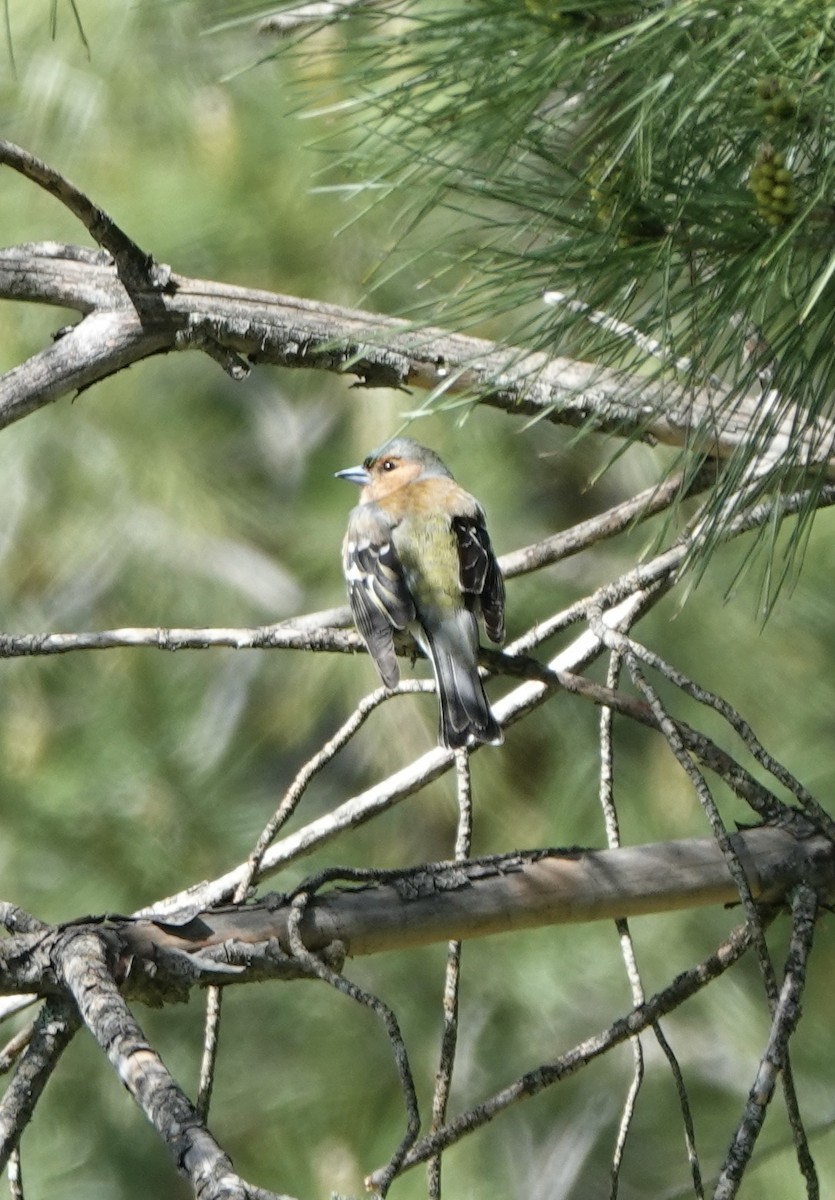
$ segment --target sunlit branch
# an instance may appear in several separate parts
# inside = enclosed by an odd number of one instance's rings
[[[97,243],[111,255],[121,278],[129,287],[141,283],[157,288],[166,286],[169,276],[168,269],[157,265],[113,220],[105,211],[96,205],[80,190],[56,170],[24,149],[6,140],[0,140],[0,163],[16,171],[52,195],[75,215]]]
[[[311,0],[293,7],[288,7],[261,19],[257,23],[257,29],[259,33],[285,36],[306,25],[313,25],[339,17],[348,16],[352,10],[363,4],[367,0]]]
[[[416,389],[463,396],[513,414],[696,449],[721,458],[750,443],[762,419],[759,394],[739,397],[713,385],[699,389],[630,372],[512,347],[435,328],[420,329],[406,320],[178,275],[166,275],[164,287],[132,282],[129,294],[120,281],[116,267],[91,260],[76,248],[47,243],[0,250],[0,297],[59,305],[91,314],[40,355],[0,377],[0,427],[152,355],[179,350],[211,351],[233,378],[240,378],[249,363],[322,370],[356,377],[358,386]],[[786,413],[771,417],[770,440],[792,435],[798,468],[824,464],[834,474],[835,424],[819,422],[809,431],[788,404]],[[69,259],[68,278],[61,278],[62,253]]]
[[[263,879],[343,833],[364,823],[414,794],[451,769],[454,763],[454,752],[437,746],[402,769],[271,846],[263,855],[257,878]],[[156,914],[193,908],[198,896],[200,907],[228,901],[248,871],[248,864],[242,864],[209,883],[204,883],[159,903],[152,908]],[[530,681],[523,684],[492,705],[495,717],[505,728],[547,700],[553,694],[556,684]],[[548,664],[551,670],[580,669],[594,659],[601,649],[600,641],[592,633],[585,633]],[[639,592],[606,614],[605,619],[614,623],[633,619],[633,612],[643,610],[648,598]],[[406,690],[401,683],[399,692]]]
[[[185,1000],[190,988],[215,982],[233,985],[306,976],[290,956],[289,924],[294,896],[302,892],[310,897],[299,926],[305,947],[338,969],[345,959],[443,942],[561,924],[578,924],[738,901],[738,890],[722,854],[711,837],[629,846],[617,850],[537,849],[388,870],[332,867],[299,885],[294,895],[270,894],[251,904],[193,908],[176,919],[161,915],[83,920],[51,928],[34,944],[24,934],[0,943],[0,991],[8,993],[34,989],[50,997],[57,993],[55,962],[67,931],[89,931],[104,939],[119,967],[124,996],[160,1002]],[[773,827],[761,827],[730,835],[752,895],[768,907],[776,906],[795,885],[805,881],[827,903],[835,883],[835,861],[831,844],[824,838]]]
[[[685,375],[690,373],[694,366],[692,359],[682,356],[675,356],[671,351],[655,338],[649,337],[633,326],[614,317],[603,311],[594,309],[588,304],[557,290],[546,290],[542,297],[544,304],[552,306],[562,306],[571,311],[584,316],[591,323],[600,327],[633,344],[645,354],[673,367],[677,371]]]

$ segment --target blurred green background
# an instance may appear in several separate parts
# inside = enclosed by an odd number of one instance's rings
[[[8,428],[0,439],[0,629],[14,633],[143,625],[251,625],[343,602],[338,549],[353,491],[332,476],[397,430],[419,397],[352,390],[345,379],[264,369],[235,384],[204,356],[194,353],[147,362]],[[326,31],[295,55],[255,66],[272,48],[248,22],[210,31],[230,4],[84,1],[85,50],[68,5],[58,4],[52,37],[49,4],[9,0],[12,47],[0,64],[0,131],[67,174],[144,248],[179,272],[352,305],[367,303],[367,278],[398,234],[393,207],[321,187],[334,179],[325,143],[339,118],[297,116],[334,84]],[[4,662],[0,692],[1,895],[49,920],[137,908],[241,861],[298,768],[376,682],[367,659],[219,650],[166,654],[133,649]],[[211,1126],[245,1178],[304,1198],[362,1192],[362,1173],[385,1161],[402,1130],[402,1108],[386,1042],[371,1018],[323,987],[296,983],[228,992]],[[673,594],[639,627],[645,641],[742,711],[768,748],[826,803],[832,781],[831,515],[819,516],[800,579],[764,625],[755,573],[736,578],[745,547],[725,547],[688,600]],[[609,925],[504,936],[465,946],[461,1044],[453,1112],[593,1032],[630,1006],[614,930]],[[435,447],[484,504],[500,554],[602,509],[662,477],[670,455],[635,445],[600,479],[613,443],[479,409],[463,421],[442,413],[413,422],[410,432]],[[446,1156],[445,1193],[460,1200],[602,1196],[631,1058],[628,1048],[511,1112]],[[188,1194],[161,1147],[89,1039],[76,1038],[22,1142],[28,1195],[86,1199]],[[604,844],[597,798],[597,712],[560,695],[474,762],[477,854],[536,845]],[[746,963],[664,1024],[690,1085],[705,1175],[720,1164],[764,1042],[767,1015],[753,964]],[[618,798],[625,841],[708,834],[694,795],[658,738],[618,724]],[[278,888],[327,863],[398,866],[450,855],[455,823],[454,785],[446,779],[274,881]],[[386,705],[306,795],[294,828],[435,744],[435,700],[421,696]],[[401,1018],[427,1112],[439,1026],[444,947],[352,963],[351,975],[383,996]],[[647,1078],[623,1171],[622,1198],[684,1196],[688,1172],[672,1082],[649,1038]],[[652,524],[507,588],[510,637],[627,567],[659,532]],[[802,1104],[812,1129],[833,1120],[830,918],[823,918],[794,1060]],[[712,948],[739,913],[709,910],[636,920],[632,925],[648,993]],[[0,243],[90,240],[60,204],[9,171],[0,175]],[[137,1014],[179,1080],[193,1095],[200,1053],[202,998],[185,1008]],[[774,1200],[802,1194],[779,1101],[761,1140],[773,1153],[751,1172],[741,1195]],[[0,371],[19,363],[73,315],[5,302],[0,309]],[[376,308],[402,312],[427,295],[424,267],[404,268],[373,294]],[[835,1190],[835,1149],[820,1135],[813,1141],[825,1196]],[[419,1170],[393,1187],[404,1200],[425,1194]],[[719,790],[727,823],[751,816]]]

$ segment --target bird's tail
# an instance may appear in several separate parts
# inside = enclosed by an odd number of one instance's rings
[[[477,661],[477,638],[474,619],[468,611],[442,623],[430,633],[423,627],[435,676],[439,699],[439,743],[447,748],[458,749],[475,743],[502,744],[503,733],[492,713],[478,672]]]

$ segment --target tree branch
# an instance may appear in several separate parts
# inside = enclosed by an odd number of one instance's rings
[[[313,890],[298,927],[308,952],[329,955],[331,961],[456,939],[480,937],[516,929],[642,915],[688,907],[736,903],[740,896],[722,852],[713,839],[692,839],[607,850],[535,850],[391,871],[332,869],[303,886]],[[36,992],[51,998],[63,993],[62,939],[73,929],[92,929],[108,948],[111,973],[120,980],[123,992],[151,1003],[182,1001],[195,985],[244,983],[267,978],[298,978],[300,964],[292,958],[289,928],[294,897],[270,894],[257,902],[191,910],[174,919],[152,913],[132,918],[88,918],[34,935],[22,934],[0,942],[0,993]],[[730,835],[750,892],[759,902],[778,903],[788,890],[802,881],[826,899],[835,887],[835,852],[828,839],[773,827],[761,827]],[[321,892],[327,881],[359,884]]]
[[[697,390],[675,382],[543,354],[432,328],[420,329],[404,320],[302,299],[171,274],[164,289],[132,282],[129,295],[119,280],[117,268],[74,248],[50,243],[0,250],[0,297],[60,305],[89,313],[94,296],[98,313],[122,311],[117,349],[92,346],[80,338],[53,379],[36,370],[30,380],[24,366],[0,377],[0,428],[45,404],[153,354],[179,349],[216,347],[254,363],[323,370],[356,376],[356,386],[437,389],[448,395],[464,394],[512,414],[541,417],[554,422],[643,437],[724,457],[760,436],[766,446],[794,436],[799,467],[825,462],[828,473],[835,476],[835,423],[819,422],[800,437],[796,430],[805,428],[803,416],[784,403],[782,416],[773,398],[764,414],[761,394],[738,397],[714,384]]]
[[[734,964],[749,948],[748,926],[741,926],[713,953],[696,966],[682,973],[668,986],[614,1022],[606,1030],[581,1042],[554,1061],[535,1068],[473,1108],[465,1111],[442,1128],[420,1139],[406,1156],[402,1165],[404,1170],[426,1161],[476,1129],[484,1126],[509,1107],[572,1075],[588,1063],[657,1022],[662,1016],[676,1008]],[[374,1183],[378,1174],[374,1171],[367,1182]]]
[[[234,1171],[230,1160],[218,1145],[147,1039],[124,1001],[113,978],[110,957],[111,936],[80,927],[63,932],[55,951],[57,969],[78,1007],[82,1019],[107,1056],[128,1091],[166,1143],[180,1172],[188,1178],[198,1200],[286,1200],[245,1183]]]
[[[56,996],[48,999],[33,1023],[30,1036],[18,1063],[14,1074],[0,1101],[0,1170],[18,1146],[21,1135],[29,1122],[40,1097],[61,1056],[79,1027],[80,1021],[72,1003]]]

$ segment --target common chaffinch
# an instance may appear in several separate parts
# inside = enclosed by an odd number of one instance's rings
[[[440,702],[439,743],[457,749],[477,742],[501,744],[503,734],[489,707],[477,669],[479,615],[489,637],[498,644],[504,638],[504,584],[485,525],[484,512],[475,498],[458,485],[438,455],[410,438],[397,437],[369,455],[362,465],[336,472],[336,476],[361,485],[360,503],[351,511],[343,547],[343,568],[355,622],[386,688],[396,687],[400,675],[393,642],[393,631],[409,629],[432,663]]]

